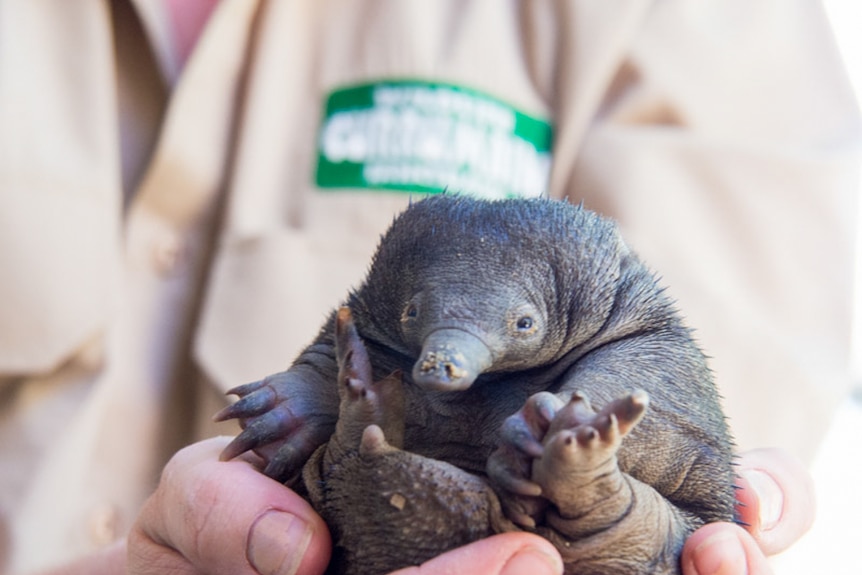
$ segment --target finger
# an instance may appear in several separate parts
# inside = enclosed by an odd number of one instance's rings
[[[738,509],[741,520],[748,525],[749,531],[766,555],[773,555],[786,549],[801,537],[813,524],[816,508],[813,482],[805,467],[797,460],[784,451],[776,449],[758,449],[741,454],[737,471],[740,476],[737,498],[742,505]]]
[[[445,553],[419,566],[400,570],[390,575],[434,575],[448,573],[470,573],[476,575],[513,575],[527,573],[534,575],[561,575],[563,571],[563,564],[558,552],[547,540],[531,534],[523,533],[506,533],[481,540],[466,546]]]
[[[217,438],[190,446],[177,453],[165,467],[159,487],[145,505],[129,539],[130,574],[146,575],[160,573],[230,573],[238,575],[296,573],[307,575],[324,573],[332,547],[329,534],[322,520],[303,499],[282,485],[266,477],[245,460],[218,461],[218,454],[228,442],[228,438]]]
[[[127,574],[132,575],[155,575],[159,573],[169,573],[173,575],[198,575],[202,573],[178,552],[157,542],[142,529],[137,528],[137,523],[128,536],[127,541],[128,545],[127,554]]]
[[[752,536],[742,528],[737,525],[729,523],[711,523],[700,528],[686,541],[681,558],[683,575],[771,575],[772,571],[765,556]]]

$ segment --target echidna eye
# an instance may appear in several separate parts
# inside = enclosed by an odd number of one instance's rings
[[[403,315],[407,318],[416,318],[418,314],[418,310],[416,305],[411,303],[406,308]]]
[[[533,326],[533,319],[529,316],[525,316],[518,319],[516,323],[517,330],[525,331],[531,329]]]

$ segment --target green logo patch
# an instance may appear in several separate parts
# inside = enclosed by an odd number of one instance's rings
[[[549,174],[552,127],[547,121],[530,116],[491,96],[455,85],[415,81],[388,81],[341,88],[328,96],[319,135],[316,183],[319,188],[364,188],[436,193],[446,190],[487,198],[539,196],[545,192]]]

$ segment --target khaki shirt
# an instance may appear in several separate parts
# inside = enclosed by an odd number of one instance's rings
[[[738,2],[734,1],[537,2],[391,0],[221,1],[183,71],[172,56],[170,24],[157,2],[0,0],[0,523],[6,543],[0,555],[11,573],[47,566],[97,548],[126,532],[171,452],[189,441],[235,428],[207,424],[227,388],[285,368],[351,286],[361,279],[379,235],[410,198],[408,193],[364,187],[324,188],[317,172],[327,98],[343,89],[388,81],[444,84],[446,98],[456,91],[554,126],[546,183],[550,196],[570,198],[617,219],[628,242],[663,278],[711,359],[740,448],[775,444],[810,458],[833,408],[848,387],[860,121],[821,8],[811,1]]]

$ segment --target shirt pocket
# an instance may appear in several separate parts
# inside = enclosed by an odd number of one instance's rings
[[[284,227],[253,238],[234,238],[225,241],[213,264],[208,292],[194,346],[195,358],[208,377],[224,391],[234,386],[286,369],[296,357],[315,337],[331,311],[347,298],[348,290],[361,282],[374,246],[371,238],[335,243],[320,240],[319,235]]]

